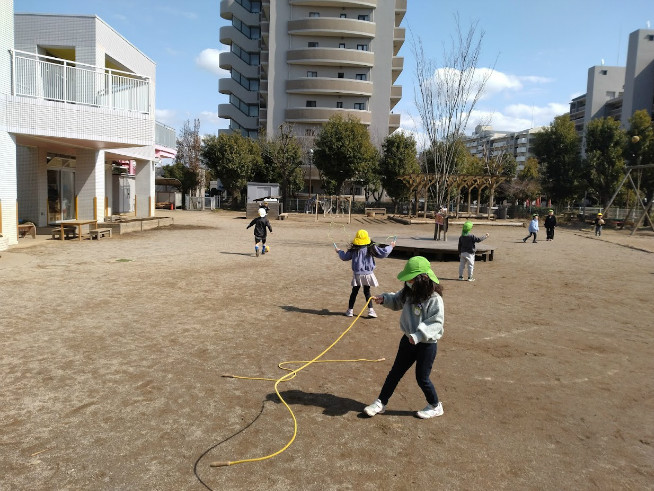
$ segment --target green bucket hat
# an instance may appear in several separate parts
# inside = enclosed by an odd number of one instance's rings
[[[409,281],[421,274],[427,274],[431,280],[438,284],[439,280],[432,270],[429,262],[425,257],[419,256],[414,256],[408,260],[402,272],[399,273],[397,277],[399,281]]]
[[[471,230],[473,227],[473,223],[469,221],[467,221],[463,224],[462,231],[462,235],[468,235]]]

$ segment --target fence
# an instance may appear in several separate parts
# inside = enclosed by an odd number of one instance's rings
[[[187,210],[193,211],[214,210],[220,207],[220,196],[206,197],[192,197],[188,195],[186,196]]]
[[[121,110],[133,111],[147,114],[151,113],[150,98],[150,79],[126,72],[93,66],[62,59],[31,53],[12,50],[12,75],[14,95]]]

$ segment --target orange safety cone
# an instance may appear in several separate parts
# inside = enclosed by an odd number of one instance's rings
[[[170,206],[170,210],[174,210],[174,206],[171,202]]]

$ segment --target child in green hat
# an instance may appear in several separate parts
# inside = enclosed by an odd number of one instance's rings
[[[392,310],[401,310],[400,325],[403,334],[394,363],[388,374],[377,399],[370,405],[364,408],[364,413],[371,417],[384,411],[390,398],[401,379],[413,364],[416,363],[416,379],[427,400],[427,406],[416,414],[419,418],[426,419],[443,415],[443,408],[436,391],[430,379],[430,375],[437,351],[437,341],[443,336],[444,310],[442,295],[442,288],[427,259],[421,256],[415,256],[408,260],[402,272],[396,277],[405,283],[404,287],[396,293],[386,293],[373,297],[374,302]]]
[[[464,280],[463,274],[465,266],[467,265],[468,279],[470,282],[475,281],[473,276],[476,248],[476,244],[484,240],[489,237],[489,232],[482,236],[478,237],[470,233],[473,226],[473,222],[467,221],[463,225],[462,232],[458,242],[458,252],[460,257],[459,272],[459,280]]]

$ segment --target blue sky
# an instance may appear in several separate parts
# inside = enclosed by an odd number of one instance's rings
[[[585,92],[588,68],[597,64],[625,66],[629,32],[651,25],[654,29],[654,0],[550,0],[543,2],[528,2],[513,0],[408,0],[408,11],[402,24],[407,30],[406,42],[398,55],[405,57],[404,70],[396,83],[403,86],[403,98],[393,111],[402,114],[402,127],[413,131],[417,117],[414,100],[415,65],[411,51],[411,35],[421,38],[430,56],[438,61],[453,32],[453,16],[458,11],[463,28],[476,21],[484,33],[480,69],[495,65],[495,71],[488,83],[486,96],[477,105],[478,112],[471,119],[470,131],[477,121],[488,121],[497,130],[519,130],[550,123],[555,116],[567,112],[569,100]],[[228,101],[218,93],[218,79],[227,74],[218,68],[218,54],[228,48],[219,43],[218,28],[226,23],[219,15],[220,0],[38,0],[14,0],[14,12],[34,12],[97,15],[138,48],[157,64],[157,120],[180,130],[185,120],[201,119],[201,134],[213,134],[228,124],[217,117],[217,105]]]

